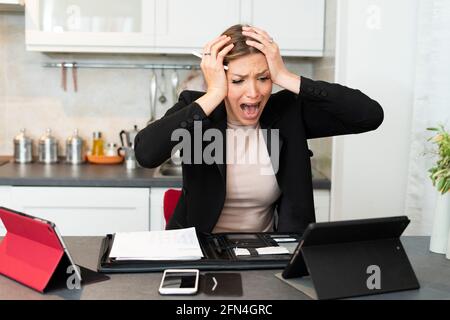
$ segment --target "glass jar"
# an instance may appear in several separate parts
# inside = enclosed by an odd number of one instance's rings
[[[93,133],[93,138],[92,155],[97,156],[104,156],[104,142],[102,138],[102,133],[98,131]]]
[[[117,144],[115,143],[107,143],[107,146],[105,151],[105,155],[108,156],[117,156],[118,154]]]

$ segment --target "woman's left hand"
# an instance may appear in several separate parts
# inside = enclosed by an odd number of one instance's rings
[[[258,41],[248,40],[245,43],[254,47],[261,51],[265,56],[268,64],[272,82],[280,86],[296,93],[299,91],[300,77],[288,71],[282,59],[278,45],[273,40],[267,32],[259,28],[253,26],[249,27],[243,26],[242,34]]]

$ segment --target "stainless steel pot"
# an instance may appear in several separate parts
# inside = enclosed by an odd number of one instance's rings
[[[39,140],[38,149],[38,156],[39,162],[46,163],[54,163],[58,162],[58,141],[51,134],[51,129],[47,129],[46,134],[42,136]]]
[[[69,137],[66,141],[66,162],[72,164],[80,164],[85,162],[85,145],[84,141],[78,134],[78,130],[77,128],[74,132],[73,136]]]
[[[25,131],[25,129],[21,129],[21,131],[14,139],[14,158],[15,162],[20,163],[28,163],[32,162],[32,139],[26,136]]]

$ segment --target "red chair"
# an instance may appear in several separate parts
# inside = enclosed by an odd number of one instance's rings
[[[181,190],[175,189],[169,189],[164,193],[163,202],[163,208],[166,227],[175,209],[182,192]]]

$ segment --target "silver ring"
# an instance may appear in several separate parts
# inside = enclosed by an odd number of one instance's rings
[[[211,53],[203,53],[203,55],[211,55]]]
[[[273,38],[270,38],[269,41],[271,43],[275,42],[274,41]]]

